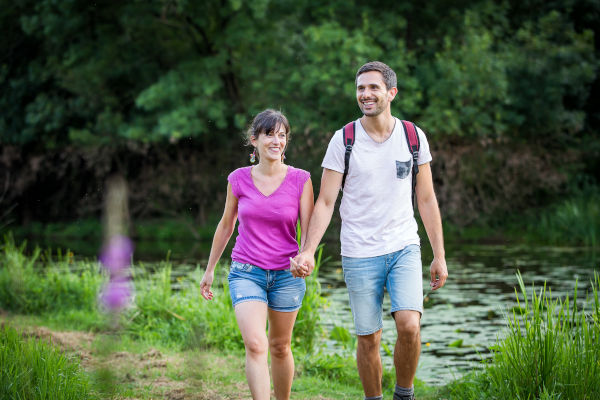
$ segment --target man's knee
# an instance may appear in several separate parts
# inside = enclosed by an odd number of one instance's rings
[[[410,339],[419,336],[420,332],[420,314],[415,311],[396,311],[394,315],[398,337],[405,339]]]
[[[358,351],[368,353],[374,352],[378,352],[379,350],[381,335],[381,331],[379,331],[369,335],[362,335],[358,336],[358,344],[357,342]]]

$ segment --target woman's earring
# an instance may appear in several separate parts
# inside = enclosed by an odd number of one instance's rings
[[[256,161],[256,149],[255,147],[253,151],[250,155],[250,162],[253,163]]]

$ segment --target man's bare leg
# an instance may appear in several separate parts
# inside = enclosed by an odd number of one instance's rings
[[[419,311],[405,310],[394,312],[394,317],[398,336],[397,339],[394,352],[394,362],[396,373],[397,384],[402,387],[407,388],[412,388],[421,350],[420,327],[420,315]]]
[[[379,351],[382,329],[370,335],[358,336],[357,357],[357,363],[359,375],[362,383],[364,392],[366,397],[374,397],[382,394],[382,388],[381,384],[382,376],[382,365]]]

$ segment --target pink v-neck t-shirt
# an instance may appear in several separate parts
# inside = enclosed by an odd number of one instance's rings
[[[270,196],[265,196],[254,184],[251,174],[251,166],[234,170],[228,177],[233,193],[238,200],[238,233],[231,257],[234,261],[251,264],[267,270],[278,270],[289,269],[289,258],[298,254],[298,245],[296,239],[296,227],[299,216],[300,200],[304,185],[310,176],[310,172],[288,166],[286,176],[278,188]]]

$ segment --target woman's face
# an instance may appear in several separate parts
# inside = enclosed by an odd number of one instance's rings
[[[260,161],[281,161],[287,142],[287,135],[285,127],[281,123],[274,131],[270,132],[260,133],[257,138],[253,137],[251,141],[253,146],[257,149]]]

